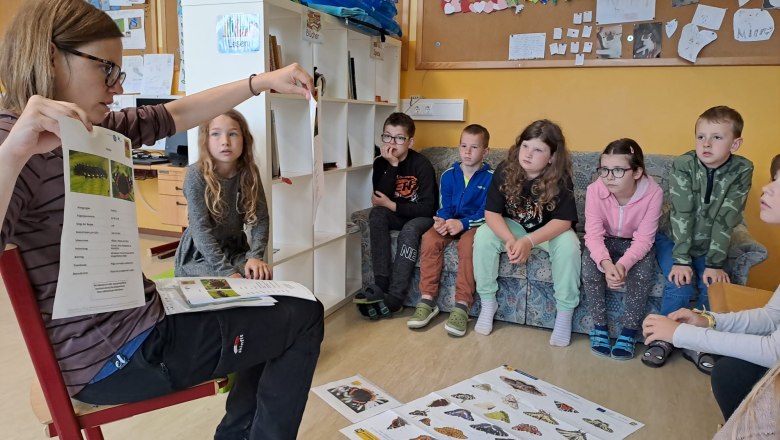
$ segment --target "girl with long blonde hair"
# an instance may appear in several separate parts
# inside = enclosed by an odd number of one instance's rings
[[[271,279],[271,269],[263,260],[269,234],[269,218],[265,194],[253,153],[254,142],[246,120],[242,114],[235,110],[231,110],[198,127],[199,160],[189,167],[184,184],[184,193],[188,203],[189,226],[182,236],[176,253],[175,276],[219,276],[242,277],[253,279]],[[249,230],[249,234],[244,233],[245,228]]]
[[[476,287],[481,300],[481,311],[474,331],[486,335],[491,332],[493,319],[497,309],[496,295],[498,288],[497,278],[500,254],[506,252],[511,263],[524,264],[535,246],[550,254],[557,312],[550,344],[556,346],[566,346],[570,343],[571,325],[574,310],[579,303],[581,257],[579,241],[572,228],[577,221],[577,215],[573,192],[571,159],[560,126],[548,120],[537,120],[525,128],[509,151],[506,159],[496,169],[488,192],[485,211],[486,224],[479,228],[475,237],[473,258]]]

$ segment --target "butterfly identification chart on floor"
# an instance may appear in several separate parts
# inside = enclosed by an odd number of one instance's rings
[[[65,191],[65,204],[61,245],[59,277],[53,308],[53,318],[57,319],[119,310],[142,306],[145,299],[140,260],[130,140],[115,132],[95,126],[90,134],[81,121],[64,117],[58,120],[63,154]]]
[[[507,439],[617,440],[625,438],[645,426],[639,422],[509,366],[502,366],[378,415],[342,429],[341,433],[348,438],[358,440]]]

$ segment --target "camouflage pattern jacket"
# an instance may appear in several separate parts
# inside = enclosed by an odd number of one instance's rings
[[[743,221],[743,211],[752,182],[753,166],[752,162],[741,156],[733,155],[722,165],[716,169],[710,169],[700,162],[695,151],[689,151],[674,160],[669,187],[672,207],[671,214],[671,235],[674,242],[673,254],[674,264],[691,266],[693,258],[705,256],[705,267],[710,268],[723,268],[727,257],[727,252],[734,227]]]

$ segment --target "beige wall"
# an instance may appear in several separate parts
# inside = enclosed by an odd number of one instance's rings
[[[600,152],[612,139],[631,137],[638,141],[646,153],[680,154],[694,147],[694,122],[700,113],[714,105],[727,105],[739,110],[745,120],[744,145],[739,153],[753,161],[756,167],[753,184],[745,212],[746,221],[753,236],[769,248],[770,260],[751,270],[750,285],[774,290],[780,281],[780,226],[765,225],[759,218],[758,202],[761,187],[769,180],[769,163],[774,155],[780,153],[780,66],[675,67],[657,68],[575,68],[543,69],[421,71],[414,69],[415,41],[411,41],[409,69],[401,75],[401,96],[422,95],[427,98],[466,98],[466,122],[419,122],[415,141],[418,148],[440,145],[456,145],[461,129],[468,123],[481,123],[490,130],[492,147],[507,148],[526,125],[539,118],[549,118],[561,124],[571,150]],[[411,0],[410,40],[416,38],[416,0]]]

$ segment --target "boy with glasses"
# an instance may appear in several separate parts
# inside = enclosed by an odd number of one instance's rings
[[[695,148],[674,160],[669,188],[672,205],[670,233],[658,233],[655,244],[658,262],[667,279],[663,295],[660,314],[665,316],[682,308],[687,308],[694,292],[693,285],[698,287],[697,309],[709,308],[707,289],[713,282],[730,282],[729,276],[724,270],[733,229],[742,222],[746,199],[752,184],[753,164],[748,159],[734,154],[742,144],[743,119],[737,111],[725,106],[717,106],[709,109],[699,116],[695,126]],[[650,344],[641,360],[650,367],[663,366],[674,347],[666,341],[659,340]]]
[[[375,283],[357,294],[354,301],[362,315],[373,320],[389,316],[402,309],[417,258],[421,236],[432,226],[438,200],[434,168],[426,157],[410,149],[414,143],[415,125],[413,120],[404,113],[397,112],[391,114],[384,123],[380,156],[375,159],[373,166],[373,192],[371,199],[373,207],[369,215],[369,225],[372,265]],[[392,259],[390,232],[394,230],[399,231],[394,262]]]

